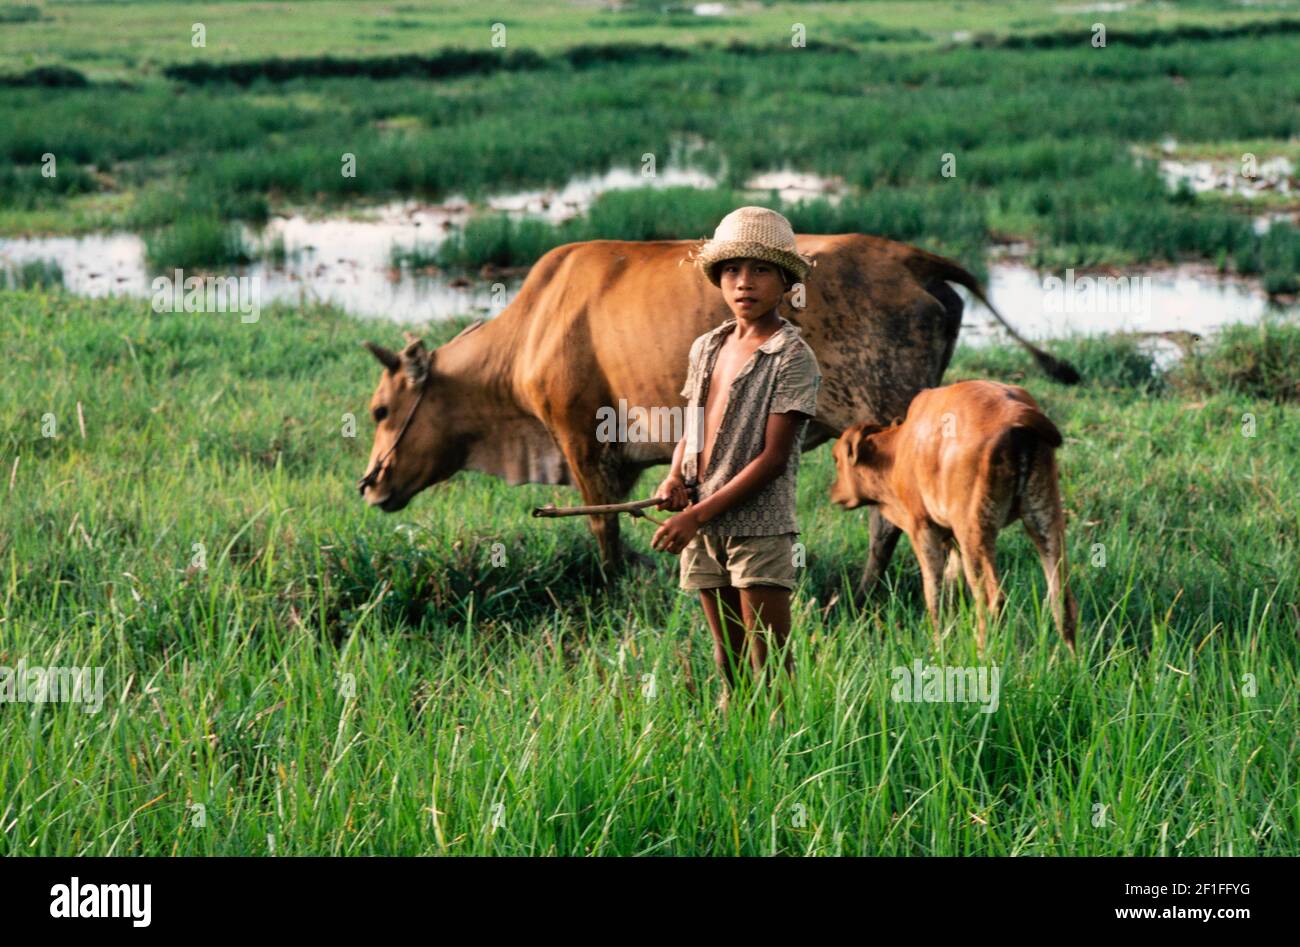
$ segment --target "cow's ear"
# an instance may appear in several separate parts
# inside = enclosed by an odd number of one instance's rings
[[[408,343],[402,351],[400,357],[401,368],[412,385],[418,387],[424,385],[430,374],[432,357],[430,353],[426,351],[422,340],[408,332],[405,336]]]
[[[392,371],[397,371],[401,364],[399,356],[394,352],[382,346],[366,340],[363,344],[384,367]]]

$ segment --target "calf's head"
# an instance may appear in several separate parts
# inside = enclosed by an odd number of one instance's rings
[[[463,466],[466,450],[463,439],[444,422],[451,416],[451,384],[437,369],[436,352],[425,351],[423,341],[407,333],[408,344],[398,353],[368,341],[365,346],[385,368],[368,408],[376,427],[367,473],[357,485],[367,503],[389,513],[403,509],[417,492],[452,475]]]
[[[846,428],[832,448],[836,466],[836,477],[830,491],[830,500],[846,509],[854,509],[864,504],[878,504],[885,498],[886,478],[892,462],[882,440],[888,436],[889,430],[875,424],[859,423]]]

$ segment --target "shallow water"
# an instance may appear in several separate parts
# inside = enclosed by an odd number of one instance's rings
[[[600,193],[625,188],[687,186],[705,188],[716,186],[716,177],[690,166],[690,155],[704,145],[684,140],[654,176],[623,168],[572,179],[562,187],[503,194],[476,205],[456,195],[437,205],[404,200],[335,216],[295,213],[274,217],[260,232],[246,231],[249,246],[283,243],[283,261],[263,260],[241,267],[224,267],[215,275],[257,278],[260,308],[274,303],[330,303],[357,315],[406,322],[425,322],[463,315],[492,316],[505,307],[518,291],[523,276],[488,273],[466,277],[392,266],[393,250],[419,247],[427,253],[484,208],[558,223],[587,211]],[[1269,302],[1257,282],[1221,277],[1197,267],[1125,272],[1121,283],[1103,282],[1089,288],[1086,274],[1038,273],[1014,256],[990,264],[990,298],[1024,336],[1040,339],[1078,333],[1189,331],[1204,334],[1229,323],[1258,321]],[[148,270],[143,239],[134,234],[123,232],[71,237],[0,238],[0,286],[5,285],[5,271],[36,260],[58,263],[66,289],[81,295],[150,297],[156,273]],[[842,180],[786,168],[755,175],[745,183],[757,200],[774,190],[787,202],[822,196],[834,202],[849,190]],[[967,308],[965,339],[972,343],[999,338],[996,323],[981,305]],[[1257,216],[1254,227],[1261,231],[1280,219],[1295,220],[1293,211]]]
[[[393,269],[388,262],[392,244],[424,241],[451,212],[413,207],[401,215],[389,209],[378,220],[311,220],[297,215],[272,223],[293,255],[283,266],[261,263],[229,269],[231,274],[259,277],[262,308],[273,302],[327,301],[360,315],[406,322],[431,321],[458,315],[494,316],[514,297],[523,278],[471,279],[467,285],[452,285],[451,277]],[[1085,274],[1043,273],[1013,260],[990,265],[989,298],[1023,335],[1040,340],[1073,334],[1193,332],[1204,335],[1230,323],[1258,321],[1269,308],[1268,298],[1256,282],[1220,276],[1193,266],[1126,272],[1120,283]],[[152,292],[141,239],[128,233],[73,238],[59,237],[0,242],[0,261],[56,260],[63,270],[65,288],[89,296],[123,295],[149,297]],[[1001,339],[998,324],[984,307],[960,289],[968,302],[962,339],[973,345]]]
[[[392,221],[312,220],[299,216],[273,220],[263,233],[283,234],[289,257],[283,264],[258,262],[245,266],[223,267],[218,275],[257,278],[260,295],[258,304],[327,302],[357,314],[403,321],[420,321],[467,313],[493,312],[492,284],[481,280],[453,286],[449,277],[394,270],[388,259],[393,246],[410,245],[424,236],[414,220]],[[72,238],[64,237],[0,240],[0,268],[38,260],[53,260],[62,268],[64,287],[77,294],[95,297],[114,295],[151,297],[151,283],[158,274],[146,266],[144,240],[130,232]],[[503,280],[507,300],[522,280]]]
[[[1257,161],[1248,178],[1243,162],[1205,159],[1181,160],[1167,158],[1160,160],[1159,167],[1167,185],[1172,191],[1184,181],[1192,192],[1198,194],[1213,192],[1240,197],[1250,200],[1267,193],[1290,195],[1296,192],[1296,167],[1286,156],[1274,156]],[[1173,151],[1167,141],[1163,146],[1166,153]]]
[[[1124,273],[1125,284],[1101,283],[1105,275],[1078,273],[1052,272],[1040,273],[1027,265],[1003,262],[990,267],[989,299],[1022,335],[1040,339],[1096,334],[1192,332],[1204,335],[1233,323],[1258,321],[1269,308],[1268,296],[1252,281],[1220,276],[1192,266]],[[962,289],[968,303],[963,332],[968,341],[997,332],[997,321]],[[1084,288],[1084,280],[1092,280],[1090,291]]]
[[[685,139],[675,142],[668,160],[651,175],[637,169],[613,168],[603,173],[575,177],[559,188],[543,188],[488,197],[480,206],[456,195],[437,205],[405,200],[330,217],[302,212],[276,216],[261,230],[244,229],[248,246],[284,244],[284,260],[260,260],[246,266],[225,266],[212,275],[255,278],[261,307],[274,303],[330,303],[358,315],[412,322],[441,319],[458,315],[495,315],[509,302],[523,281],[520,275],[495,275],[485,280],[392,266],[393,250],[419,247],[427,255],[474,214],[486,210],[559,223],[587,212],[601,193],[645,187],[716,187],[717,177],[688,163],[705,143]],[[64,286],[74,293],[95,297],[111,295],[149,297],[155,277],[174,274],[150,271],[142,238],[127,231],[72,237],[0,238],[0,287],[6,283],[4,272],[34,261],[54,262],[62,269]],[[841,181],[787,168],[755,176],[745,184],[757,197],[774,190],[787,202],[821,196],[836,201],[844,190]]]

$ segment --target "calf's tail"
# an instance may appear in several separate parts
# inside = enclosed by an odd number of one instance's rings
[[[1008,443],[1015,462],[1017,478],[1017,496],[1023,496],[1034,463],[1041,456],[1041,448],[1057,449],[1063,442],[1063,437],[1053,422],[1040,411],[1025,405],[1019,412],[1008,433]]]

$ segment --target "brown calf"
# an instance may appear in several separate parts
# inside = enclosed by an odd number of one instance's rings
[[[1073,651],[1077,612],[1068,588],[1063,516],[1054,451],[1063,442],[1059,432],[1024,388],[987,381],[968,381],[923,391],[911,402],[905,419],[888,428],[858,423],[845,430],[834,447],[837,472],[830,499],[850,510],[864,504],[877,506],[884,517],[907,533],[921,565],[927,607],[939,642],[938,596],[941,569],[945,586],[955,585],[959,567],[963,571],[976,603],[979,650],[983,651],[986,632],[986,608],[996,616],[1002,600],[995,564],[995,539],[999,530],[1019,518],[1039,552],[1055,622],[1064,641]]]

